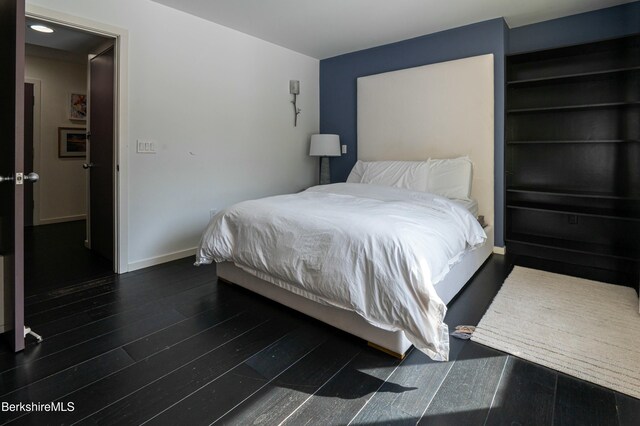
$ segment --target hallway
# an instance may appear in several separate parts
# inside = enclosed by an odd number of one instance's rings
[[[25,297],[49,291],[97,278],[113,275],[113,268],[109,261],[93,253],[84,246],[86,222],[83,220],[25,228]]]

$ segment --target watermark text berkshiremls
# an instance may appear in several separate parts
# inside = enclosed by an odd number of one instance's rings
[[[75,408],[74,406],[74,402],[54,402],[42,403],[38,402],[18,403],[11,403],[3,401],[0,406],[2,412],[73,412]]]

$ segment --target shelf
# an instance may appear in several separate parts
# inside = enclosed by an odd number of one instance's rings
[[[507,141],[507,145],[517,145],[540,144],[609,144],[632,143],[636,143],[640,142],[640,140],[628,139],[630,140],[618,139],[614,139],[610,140],[533,140],[529,141],[525,140]]]
[[[622,68],[579,73],[550,76],[535,78],[507,81],[508,86],[529,85],[544,84],[542,83],[564,80],[573,80],[588,79],[589,77],[604,76],[611,74],[613,74],[640,70],[640,66],[634,66]]]
[[[507,208],[512,209],[517,209],[535,211],[586,216],[632,221],[640,221],[640,210],[636,211],[628,211],[616,209],[607,209],[590,207],[574,206],[529,202],[511,202],[507,204]]]
[[[640,261],[640,252],[636,250],[632,250],[624,248],[615,247],[599,244],[571,241],[549,237],[545,237],[527,234],[523,234],[513,233],[506,238],[507,243],[510,242],[548,248],[558,249],[578,253],[589,254],[619,259],[635,261]]]
[[[506,57],[510,64],[518,64],[536,62],[552,59],[571,57],[575,58],[584,55],[590,55],[603,52],[618,51],[622,49],[628,50],[633,49],[637,49],[640,44],[640,36],[635,34],[628,36],[614,37],[599,41],[588,43],[577,43],[550,49],[544,48],[522,52],[517,52],[511,53]]]
[[[615,282],[624,280],[625,275],[633,275],[636,285],[640,266],[640,244],[635,235],[640,228],[640,183],[638,179],[640,139],[638,120],[640,116],[640,34],[603,41],[509,55],[505,59],[506,70],[505,111],[505,170],[506,188],[505,224],[508,249],[517,256],[527,255],[537,259],[552,259],[569,268],[578,265],[591,268],[585,275],[597,279],[603,275],[594,269],[605,271]]]
[[[622,102],[600,103],[590,104],[557,106],[529,108],[508,109],[507,113],[511,114],[520,113],[539,112],[554,111],[579,110],[622,107],[633,106],[640,106],[640,101],[634,101],[632,102]]]
[[[640,200],[640,194],[629,194],[625,195],[600,192],[583,191],[556,189],[538,188],[532,187],[512,186],[507,188],[507,192],[519,193],[523,193],[543,195],[563,196],[574,197],[600,199],[608,199],[629,200],[631,201]]]

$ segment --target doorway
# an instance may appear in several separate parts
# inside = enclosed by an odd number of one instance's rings
[[[114,39],[44,21],[26,17],[25,79],[25,168],[39,171],[40,179],[35,191],[30,194],[25,190],[25,302],[27,318],[30,297],[114,274],[114,193],[115,169],[113,152],[115,148],[114,128],[115,72],[113,65]],[[96,58],[111,57],[111,67],[98,67],[100,72],[95,72]],[[38,81],[40,88],[38,99],[33,89],[32,81]],[[49,31],[44,33],[33,30],[34,26],[45,26]],[[38,118],[34,120],[34,109],[39,108]],[[38,133],[39,138],[28,137]],[[95,137],[93,142],[89,137],[92,133]],[[93,209],[96,204],[100,210]]]
[[[26,333],[30,331],[24,320],[24,186],[37,180],[37,175],[24,168],[24,104],[25,18],[32,18],[67,27],[81,28],[90,33],[109,37],[115,47],[115,132],[114,188],[115,254],[113,266],[118,273],[126,272],[128,255],[127,243],[128,225],[127,211],[128,159],[126,139],[128,132],[128,33],[124,29],[32,5],[25,6],[24,0],[0,2],[0,75],[0,109],[5,120],[0,121],[3,137],[0,143],[0,196],[0,227],[2,231],[0,235],[0,332],[4,332],[14,351],[24,350]],[[34,199],[38,198],[38,186],[34,192]]]

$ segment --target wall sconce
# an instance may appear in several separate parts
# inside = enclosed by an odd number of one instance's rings
[[[297,95],[299,95],[300,91],[300,84],[298,80],[290,80],[289,84],[290,92],[293,96],[293,100],[290,102],[293,104],[294,112],[294,127],[298,126],[297,125],[297,118],[301,111],[301,109],[297,107]]]

